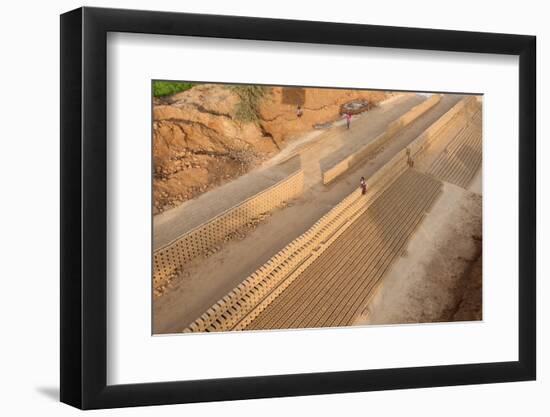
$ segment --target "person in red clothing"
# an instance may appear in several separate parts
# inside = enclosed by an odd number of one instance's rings
[[[350,127],[352,117],[351,113],[347,113],[345,114],[347,129],[351,128]]]

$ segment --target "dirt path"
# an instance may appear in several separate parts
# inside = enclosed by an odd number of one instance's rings
[[[323,134],[323,138],[302,152],[300,158],[307,177],[305,193],[285,209],[274,212],[267,221],[257,226],[245,239],[228,242],[220,251],[210,256],[207,261],[198,259],[190,263],[183,274],[173,280],[168,292],[154,302],[154,333],[180,332],[192,321],[280,250],[289,242],[307,230],[316,221],[356,188],[360,175],[368,178],[405,146],[454,105],[462,97],[446,96],[433,108],[392,139],[391,143],[370,160],[347,173],[332,184],[325,186],[321,183],[320,168],[323,158],[345,156],[354,148],[367,143],[381,133],[387,123],[395,119],[424,98],[418,97],[408,98],[395,104],[398,109],[380,107],[378,117],[363,117],[355,120],[350,130],[338,126]]]

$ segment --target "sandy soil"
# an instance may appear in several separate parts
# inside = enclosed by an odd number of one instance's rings
[[[405,255],[397,260],[385,277],[363,315],[356,320],[356,325],[436,322],[458,320],[481,320],[481,255],[482,213],[481,196],[445,182],[443,194],[432,208],[409,244]]]
[[[479,258],[471,265],[469,271],[466,273],[464,285],[464,291],[460,302],[455,313],[448,317],[449,321],[467,321],[482,320],[482,257],[480,253]]]

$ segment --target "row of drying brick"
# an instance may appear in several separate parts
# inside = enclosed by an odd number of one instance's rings
[[[292,273],[308,266],[308,258],[311,262],[320,249],[327,240],[363,207],[364,202],[359,191],[355,191],[320,219],[306,232],[294,240],[225,296],[217,302],[184,330],[193,332],[208,331],[224,331],[231,330],[241,322],[264,299]]]
[[[428,171],[428,173],[444,181],[452,183],[461,187],[466,188],[469,184],[480,168],[482,160],[482,132],[480,124],[480,120],[477,113],[471,122],[467,124],[449,144],[445,150],[433,163]]]
[[[418,159],[422,157],[424,152],[440,137],[439,133],[452,123],[466,123],[467,121],[476,110],[478,107],[477,97],[473,96],[469,96],[461,100],[427,129],[407,147],[408,151],[413,159]]]
[[[212,248],[224,242],[227,237],[249,223],[260,215],[271,211],[283,203],[296,197],[303,192],[304,182],[304,174],[301,169],[270,187],[216,216],[207,222],[196,227],[172,242],[153,252],[153,278],[155,283],[179,272],[186,263],[202,255]]]
[[[353,224],[330,245],[321,258],[316,259],[284,292],[259,315],[246,326],[247,330],[348,326],[352,324],[356,317],[363,311],[381,279],[392,264],[402,253],[408,241],[441,191],[441,183],[431,177],[408,168]]]
[[[328,184],[355,166],[382,147],[392,138],[403,129],[441,101],[441,95],[433,95],[433,96],[414,107],[394,121],[389,124],[385,131],[369,143],[337,163],[323,172],[323,183]]]

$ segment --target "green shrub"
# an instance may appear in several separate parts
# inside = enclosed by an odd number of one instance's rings
[[[227,87],[239,96],[240,100],[235,109],[235,118],[240,121],[245,122],[253,122],[257,123],[259,120],[259,105],[261,101],[270,91],[268,87],[249,85],[232,85]]]
[[[188,90],[189,89],[196,85],[196,83],[186,82],[177,82],[157,81],[153,81],[153,93],[154,97],[160,97],[169,95]]]

